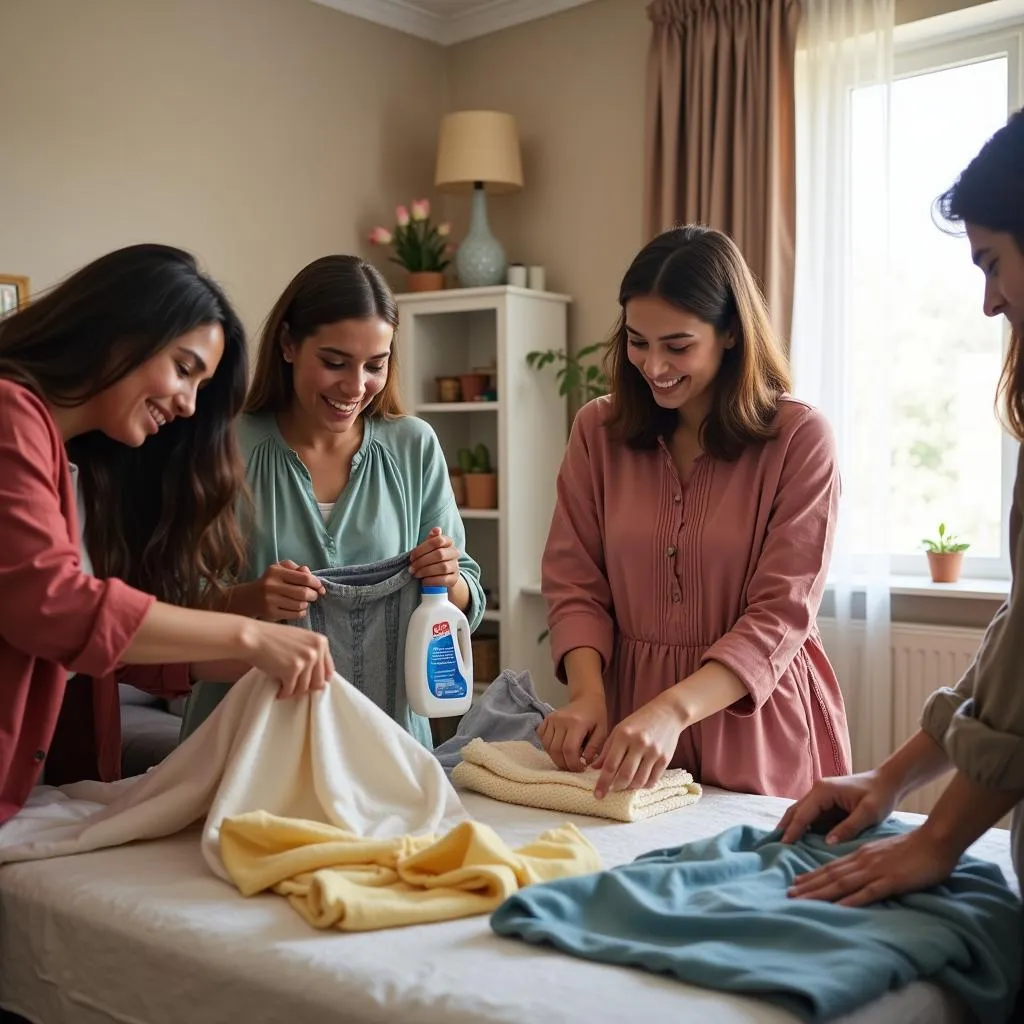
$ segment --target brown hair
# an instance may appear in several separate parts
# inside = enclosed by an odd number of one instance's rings
[[[712,456],[733,462],[747,445],[772,439],[779,397],[790,388],[787,361],[771,325],[763,296],[737,246],[723,233],[696,224],[669,229],[652,240],[638,253],[623,278],[619,293],[620,317],[605,357],[611,392],[611,414],[606,424],[615,437],[637,450],[656,447],[659,436],[670,437],[679,423],[676,411],[659,408],[637,369],[629,362],[625,320],[625,305],[635,297],[656,296],[704,321],[720,332],[733,332],[735,346],[725,350],[714,384],[711,410],[700,431],[702,447]]]
[[[399,317],[394,297],[379,271],[358,257],[346,255],[330,255],[310,263],[293,278],[272,309],[262,330],[254,374],[245,405],[245,413],[280,413],[290,407],[293,394],[292,366],[284,358],[281,343],[285,334],[298,346],[321,327],[344,320],[380,318],[396,329],[385,385],[366,408],[365,415],[389,419],[403,415],[398,386],[397,330]]]
[[[950,223],[974,224],[992,231],[1011,234],[1019,250],[1024,254],[1024,112],[1017,112],[989,139],[960,175],[956,183],[938,199],[940,214]],[[1024,442],[1024,356],[1020,325],[1011,325],[1011,340],[1001,373],[996,399],[1003,422],[1018,441]]]
[[[72,438],[66,445],[69,457],[79,468],[85,516],[85,545],[98,577],[116,577],[167,602],[196,607],[210,604],[240,570],[245,552],[235,510],[245,477],[231,424],[243,405],[247,374],[247,352],[243,326],[220,287],[200,271],[191,254],[155,243],[121,248],[94,261],[24,307],[0,319],[0,374],[26,384],[56,407],[75,407],[104,392],[186,332],[219,322],[225,338],[224,353],[211,379],[198,393],[193,416],[176,418],[136,449],[95,431]]]

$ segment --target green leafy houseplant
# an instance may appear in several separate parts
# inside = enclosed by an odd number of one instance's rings
[[[963,554],[971,546],[948,532],[945,523],[939,523],[936,539],[925,538],[922,543],[926,549],[932,580],[937,583],[955,583],[959,578],[962,566]]]
[[[559,383],[559,395],[575,398],[582,405],[594,398],[606,395],[609,390],[609,381],[600,366],[593,364],[586,365],[584,359],[605,349],[605,343],[600,342],[583,347],[575,355],[571,355],[560,349],[536,350],[528,353],[526,359],[529,366],[539,370],[556,363],[561,364],[555,372]]]
[[[441,273],[449,265],[452,248],[446,240],[450,233],[450,227],[446,222],[435,225],[431,221],[429,199],[413,200],[410,210],[403,205],[396,207],[396,225],[393,232],[382,226],[374,227],[369,236],[370,244],[393,247],[395,254],[388,258],[412,273]]]

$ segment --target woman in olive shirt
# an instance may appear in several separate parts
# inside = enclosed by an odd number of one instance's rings
[[[922,826],[905,835],[865,845],[858,852],[798,878],[792,896],[830,900],[857,907],[904,892],[926,888],[945,879],[970,845],[1013,808],[1012,846],[1018,881],[1024,872],[1024,828],[1020,802],[1024,797],[1024,595],[1020,592],[1024,566],[1024,459],[1018,465],[1010,527],[1013,579],[1010,595],[989,626],[976,658],[955,688],[938,690],[926,703],[920,730],[875,771],[821,782],[789,809],[780,823],[786,841],[795,841],[823,814],[837,809],[846,816],[828,835],[830,843],[846,840],[887,817],[906,794],[953,768],[954,776]],[[988,141],[939,203],[945,219],[965,226],[974,261],[985,275],[984,311],[987,316],[1006,316],[1013,331],[1000,385],[1005,424],[1019,442],[1024,436],[1024,116],[1017,114]]]

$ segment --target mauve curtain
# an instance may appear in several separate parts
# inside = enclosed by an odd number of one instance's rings
[[[648,237],[679,223],[700,223],[719,229],[734,238],[763,287],[777,331],[788,340],[792,317],[796,197],[794,68],[797,30],[801,11],[800,0],[655,0],[646,8],[654,27],[648,61],[644,227]]]

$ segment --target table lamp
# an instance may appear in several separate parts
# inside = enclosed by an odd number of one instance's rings
[[[489,229],[486,206],[486,194],[506,194],[523,187],[523,178],[516,122],[511,115],[492,111],[460,111],[444,115],[440,127],[434,184],[440,191],[458,194],[473,194],[470,230],[457,248],[455,263],[459,284],[465,288],[505,284],[507,264],[503,247]]]

